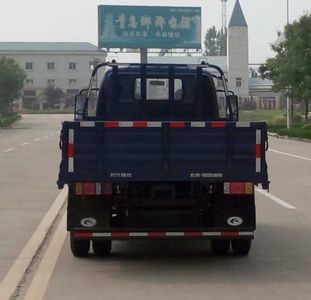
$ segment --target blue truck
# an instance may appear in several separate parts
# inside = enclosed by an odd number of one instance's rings
[[[75,100],[75,121],[65,121],[62,125],[60,145],[62,153],[58,182],[59,189],[68,186],[67,229],[70,233],[71,250],[74,256],[81,257],[88,255],[91,243],[96,256],[110,255],[112,240],[153,239],[210,239],[212,253],[219,255],[227,254],[231,248],[236,255],[248,255],[256,226],[255,217],[255,186],[261,184],[263,189],[269,189],[269,184],[265,154],[268,144],[266,123],[262,122],[239,122],[238,97],[228,90],[225,75],[219,66],[204,64],[199,65],[167,64],[118,64],[113,62],[100,64],[94,68],[88,89],[82,90]],[[92,86],[97,82],[99,69],[105,70],[98,88]]]

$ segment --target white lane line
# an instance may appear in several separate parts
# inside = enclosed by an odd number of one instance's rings
[[[53,133],[48,134],[51,136],[52,136],[55,134]]]
[[[66,229],[66,214],[64,213],[60,223],[50,243],[48,248],[45,253],[31,282],[25,295],[24,300],[40,300],[44,298],[48,285],[56,264],[67,234]]]
[[[36,142],[40,140],[40,138],[36,138],[32,141]]]
[[[2,151],[5,153],[10,152],[14,150],[14,148],[9,148]]]
[[[269,151],[280,154],[296,158],[305,160],[310,161],[311,161],[311,158],[309,158],[305,157],[292,154],[285,152],[278,151],[273,149],[269,149]]]
[[[273,201],[286,208],[291,209],[296,209],[296,207],[288,203],[283,200],[282,200],[276,196],[272,194],[267,192],[267,191],[256,188],[255,191],[263,195]]]
[[[48,138],[47,134],[46,136],[43,136],[44,139]]]
[[[27,142],[25,142],[21,144],[21,146],[25,146],[30,144]]]
[[[13,295],[19,284],[22,281],[25,274],[31,263],[35,257],[48,233],[60,210],[64,204],[67,198],[68,189],[64,188],[60,193],[47,212],[34,232],[21,252],[12,265],[10,269],[5,276],[2,281],[0,285],[0,299],[10,299],[12,295]]]

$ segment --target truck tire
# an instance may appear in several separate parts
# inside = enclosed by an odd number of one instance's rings
[[[211,240],[211,249],[213,253],[213,254],[218,255],[224,255],[228,253],[230,246],[230,240],[220,240],[214,239],[216,240]]]
[[[70,245],[72,254],[76,257],[86,257],[88,254],[90,246],[90,241],[88,240],[80,240],[74,239],[73,234],[71,231],[70,236]]]
[[[232,240],[231,242],[231,246],[234,253],[241,256],[245,256],[248,255],[249,251],[250,251],[251,247],[252,240],[250,239],[238,239],[236,240]]]
[[[111,240],[93,240],[92,242],[94,254],[97,256],[101,257],[105,257],[110,255],[111,251],[111,247],[112,243]]]

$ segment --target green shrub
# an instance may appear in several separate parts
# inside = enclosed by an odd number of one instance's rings
[[[16,114],[11,114],[11,115],[4,117],[0,118],[0,127],[6,127],[10,125],[14,122],[20,118],[20,115]]]
[[[287,121],[287,118],[283,116],[279,116],[275,118],[273,122],[274,124],[279,125],[285,125]]]
[[[311,123],[308,123],[304,125],[303,128],[304,130],[311,131]]]
[[[302,120],[301,114],[295,113],[294,112],[292,119],[293,124],[301,124]]]

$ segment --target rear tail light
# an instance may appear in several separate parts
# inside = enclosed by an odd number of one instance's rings
[[[112,184],[110,183],[103,183],[89,182],[86,182],[82,183],[76,183],[75,186],[75,194],[78,195],[112,195]]]
[[[250,195],[254,193],[254,184],[251,182],[228,182],[224,183],[224,194],[239,195]]]

